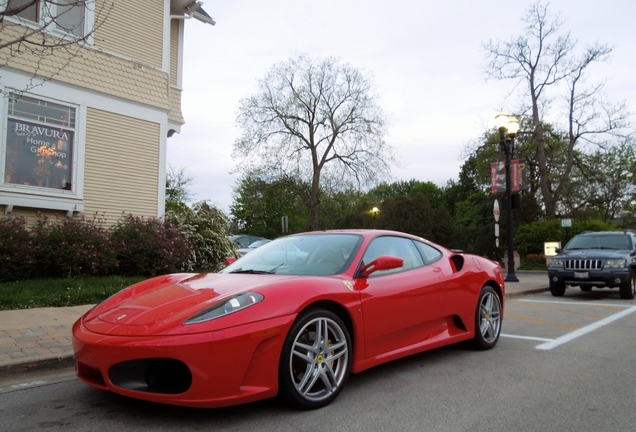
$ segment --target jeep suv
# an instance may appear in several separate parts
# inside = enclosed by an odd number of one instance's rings
[[[567,285],[574,286],[579,286],[582,291],[591,291],[593,287],[619,288],[621,299],[633,299],[635,295],[636,279],[636,233],[631,230],[619,232],[586,232],[573,237],[562,250],[557,248],[557,255],[552,258],[548,271],[550,290],[553,296],[563,296]]]

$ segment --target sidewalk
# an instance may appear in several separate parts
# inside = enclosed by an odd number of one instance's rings
[[[71,342],[71,329],[74,322],[93,306],[91,304],[83,306],[0,311],[0,375],[5,377],[9,374],[27,372],[31,370],[73,367],[73,354]],[[516,272],[519,282],[506,282],[506,298],[547,290],[548,286],[547,272]]]

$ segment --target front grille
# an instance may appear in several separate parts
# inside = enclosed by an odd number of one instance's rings
[[[603,260],[579,259],[569,259],[565,261],[565,270],[601,270],[603,265]]]

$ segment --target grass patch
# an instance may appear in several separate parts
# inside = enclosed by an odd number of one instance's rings
[[[15,282],[0,283],[0,310],[23,309],[46,307],[74,306],[99,303],[116,292],[146,278],[141,276],[135,277],[110,276],[108,277],[86,277],[50,279],[38,279]]]

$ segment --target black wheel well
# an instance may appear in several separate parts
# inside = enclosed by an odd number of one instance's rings
[[[504,300],[504,295],[503,297],[502,292],[500,286],[495,282],[491,280],[487,282],[486,283],[484,286],[489,286],[495,290],[502,304],[503,304]]]
[[[350,336],[352,345],[356,344],[355,343],[355,337],[352,320],[349,314],[346,309],[340,304],[336,302],[328,300],[322,300],[309,305],[299,313],[299,315],[310,310],[320,309],[324,309],[329,311],[337,315],[343,322],[346,326]]]

